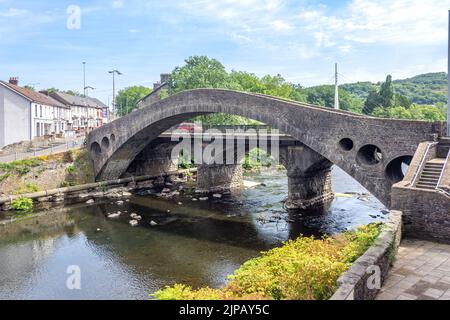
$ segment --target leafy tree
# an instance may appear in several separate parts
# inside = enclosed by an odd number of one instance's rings
[[[116,97],[116,109],[119,116],[123,116],[131,112],[135,107],[137,102],[141,99],[152,92],[150,88],[142,86],[132,86],[119,91]]]
[[[412,103],[407,97],[400,94],[395,94],[395,105],[397,106],[401,106],[408,109],[409,108],[411,107]]]
[[[390,108],[394,105],[395,101],[395,97],[394,90],[392,82],[392,76],[388,75],[385,82],[382,84],[379,92],[381,105],[385,108]]]
[[[332,108],[334,107],[335,91],[335,87],[331,85],[324,85],[322,86],[318,86],[311,88],[306,89],[307,95],[307,102],[309,103],[327,107]],[[340,109],[360,113],[361,113],[362,109],[362,102],[358,99],[356,99],[343,89],[340,89],[339,93],[340,105]]]
[[[363,112],[369,115],[373,113],[375,109],[381,107],[382,104],[380,96],[377,90],[376,89],[372,89],[369,94],[364,104]]]
[[[240,89],[230,81],[230,78],[223,65],[217,59],[211,59],[206,56],[194,56],[187,59],[184,66],[175,68],[172,72],[169,91],[171,94],[186,90],[200,88],[219,88]]]

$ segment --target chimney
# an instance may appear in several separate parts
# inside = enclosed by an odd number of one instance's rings
[[[167,83],[171,80],[170,79],[171,74],[161,74],[160,76],[161,80],[161,84],[166,83]]]
[[[19,81],[17,77],[10,77],[9,82],[10,84],[18,86]]]

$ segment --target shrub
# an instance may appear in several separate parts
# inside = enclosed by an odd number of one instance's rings
[[[302,237],[284,243],[282,247],[273,249],[267,252],[263,252],[262,256],[247,261],[229,277],[229,283],[221,289],[203,288],[196,290],[184,285],[178,284],[172,287],[167,287],[153,294],[157,299],[169,300],[250,299],[273,299],[278,300],[282,299],[307,300],[329,299],[337,288],[337,280],[341,274],[347,270],[355,260],[371,246],[380,233],[381,225],[377,224],[371,224],[335,237],[325,237],[319,240],[312,237]]]
[[[75,166],[71,165],[66,168],[67,173],[71,174],[75,172],[76,170]]]
[[[12,201],[11,205],[14,210],[19,211],[28,211],[32,210],[33,206],[33,200],[25,197],[21,197]]]
[[[39,186],[33,183],[29,183],[24,185],[23,185],[18,189],[16,190],[15,194],[19,194],[32,193],[37,192],[40,190]]]
[[[2,171],[7,173],[11,173],[15,172],[20,175],[24,175],[30,172],[33,167],[36,167],[40,165],[42,161],[37,158],[30,158],[32,159],[21,160],[8,163],[4,163],[0,164],[0,171]]]

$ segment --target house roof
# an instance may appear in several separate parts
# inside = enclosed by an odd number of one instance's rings
[[[34,102],[51,106],[67,107],[64,104],[56,100],[51,97],[35,91],[30,89],[28,89],[3,81],[0,80],[0,84],[1,84],[11,90],[21,95],[27,99],[33,102]]]
[[[77,96],[72,95],[62,92],[57,91],[53,92],[49,92],[50,96],[67,105],[75,106],[88,107],[102,108],[107,107],[107,106],[97,99],[93,98]]]

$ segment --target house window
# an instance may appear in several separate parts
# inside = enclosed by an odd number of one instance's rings
[[[35,117],[39,116],[38,115],[38,109],[36,103],[35,105]]]
[[[42,105],[40,105],[40,116],[42,119]]]

